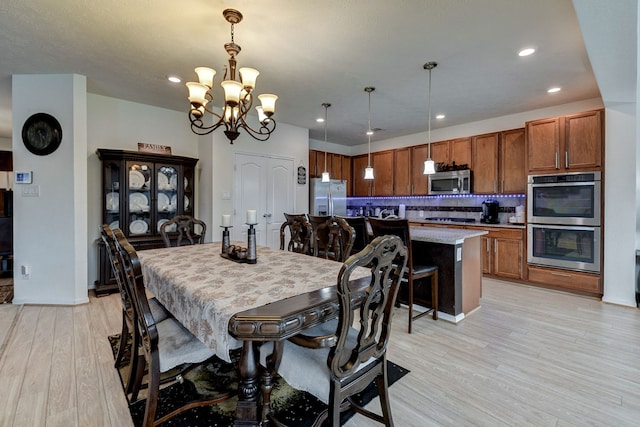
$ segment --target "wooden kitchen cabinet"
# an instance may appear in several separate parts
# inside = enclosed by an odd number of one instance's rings
[[[341,159],[342,167],[342,179],[347,180],[347,196],[352,196],[352,188],[353,184],[352,171],[352,161],[350,156],[343,155]]]
[[[424,168],[424,161],[426,161],[428,157],[428,147],[426,144],[417,146],[410,147],[411,169],[411,195],[426,195],[428,190],[428,176],[423,174]]]
[[[364,175],[365,169],[368,164],[368,155],[364,155],[356,156],[352,157],[352,176],[353,186],[352,188],[353,196],[370,196],[371,181],[367,180],[364,180]]]
[[[483,274],[499,277],[519,280],[523,278],[524,266],[524,230],[522,229],[491,227],[476,227],[473,226],[464,228],[487,230],[490,233],[482,237],[482,262]]]
[[[393,189],[394,195],[411,195],[411,152],[409,148],[400,149],[394,150],[394,163],[393,168],[394,172]]]
[[[374,168],[374,177],[372,191],[372,195],[377,196],[394,196],[394,153],[393,149],[388,151],[376,152],[371,154],[372,167]]]
[[[502,132],[501,135],[500,160],[499,164],[500,170],[500,193],[505,194],[523,194],[526,192],[527,178],[525,152],[526,154],[525,137],[525,129],[521,128]]]
[[[544,285],[555,288],[577,291],[593,294],[602,295],[601,276],[597,274],[586,273],[568,270],[541,267],[532,265],[528,265],[528,280],[531,282]]]
[[[466,164],[469,169],[473,169],[472,150],[472,140],[470,136],[465,138],[460,138],[449,141],[449,157],[451,165],[454,163],[458,166]]]
[[[473,172],[472,185],[473,193],[482,194],[494,194],[498,192],[498,188],[499,172],[498,167],[499,155],[500,133],[491,133],[489,134],[475,136],[472,138],[473,160]]]
[[[331,161],[330,167],[328,163],[328,170],[330,174],[331,179],[336,179],[341,180],[348,179],[343,175],[342,168],[342,155],[333,153],[328,154],[328,160],[330,157]]]
[[[551,173],[590,170],[600,170],[602,166],[603,132],[603,110],[594,110],[576,114],[532,121],[526,123],[526,140],[527,166],[529,173]]]

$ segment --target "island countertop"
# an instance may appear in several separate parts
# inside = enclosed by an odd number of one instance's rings
[[[430,243],[436,243],[454,245],[463,243],[465,239],[468,239],[488,234],[488,231],[484,230],[465,229],[455,228],[432,227],[424,226],[410,227],[410,234],[412,240]]]

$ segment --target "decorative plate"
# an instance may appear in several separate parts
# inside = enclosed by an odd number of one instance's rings
[[[158,187],[158,190],[166,190],[172,188],[170,187],[169,178],[164,173],[160,172],[158,172],[158,179],[157,183]]]
[[[140,172],[136,170],[130,170],[129,173],[129,184],[130,188],[137,189],[142,188],[145,183],[145,179],[144,175]]]
[[[170,211],[171,209],[171,204],[168,196],[167,195],[163,193],[159,193],[157,201],[158,205],[158,210],[161,211]]]
[[[161,228],[161,225],[170,220],[167,219],[162,219],[157,222],[157,229],[159,233]],[[174,232],[176,229],[176,224],[172,224],[166,228],[166,231],[170,232]]]
[[[118,211],[119,209],[119,193],[117,192],[111,192],[106,194],[106,210],[109,211]]]
[[[185,210],[188,209],[189,205],[189,200],[188,196],[185,195],[184,198],[184,208]]]
[[[143,234],[147,232],[148,230],[148,225],[145,221],[141,220],[134,220],[136,221],[132,221],[129,227],[129,230],[131,234]]]
[[[142,193],[134,192],[129,195],[129,207],[130,211],[138,212],[143,211],[149,211],[149,201],[146,195]]]
[[[112,230],[113,229],[119,228],[119,221],[114,221],[109,224],[109,226]]]
[[[170,189],[174,189],[173,190],[177,189],[177,174],[175,174],[171,176],[169,182]]]

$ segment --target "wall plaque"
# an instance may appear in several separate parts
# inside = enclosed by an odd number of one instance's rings
[[[302,185],[306,184],[306,168],[303,166],[299,166],[297,170],[298,170],[298,175],[297,182]]]
[[[138,143],[138,151],[143,152],[161,154],[171,155],[171,147],[163,145],[146,143]]]

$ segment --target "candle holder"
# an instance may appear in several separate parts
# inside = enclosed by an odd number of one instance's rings
[[[256,231],[253,224],[247,223],[248,227],[249,225],[248,234],[247,252],[246,263],[253,264],[257,263],[256,242]]]
[[[229,229],[233,226],[221,226],[222,229],[223,227],[222,236],[222,246],[221,253],[223,254],[227,254],[227,251],[230,245],[230,238]]]

